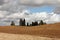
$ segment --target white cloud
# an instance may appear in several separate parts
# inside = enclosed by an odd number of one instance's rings
[[[60,0],[4,0],[4,4],[3,2],[0,6],[0,20],[1,20],[0,24],[3,25],[1,24],[7,25],[12,21],[13,19],[16,23],[17,24],[18,24],[19,18],[24,18],[28,21],[26,22],[38,21],[42,19],[43,20],[47,22],[47,23],[51,23],[60,22]],[[40,12],[37,13],[32,13],[31,15],[29,11],[25,11],[25,8],[30,7],[35,7],[46,6],[44,5],[50,6],[54,6],[55,8],[53,12],[51,13],[44,12],[38,13]],[[54,14],[57,13],[59,14]],[[22,11],[23,9],[23,13]],[[18,21],[17,22],[17,20],[18,20]],[[7,24],[7,23],[8,23],[8,24]]]
[[[43,20],[44,22],[51,23],[60,22],[60,14],[50,13],[44,12],[40,12],[42,13],[35,13],[27,15],[28,13],[27,14],[23,13],[16,13],[10,16],[10,17],[13,16],[13,18],[24,18],[28,21],[26,22],[38,21]],[[18,16],[17,17],[17,15],[18,15]]]
[[[60,22],[60,14],[55,14],[53,11],[52,13],[42,12],[38,13],[40,12],[37,13],[34,13],[30,14],[30,12],[26,10],[26,12],[24,9],[24,11],[16,13],[15,13],[8,15],[7,16],[8,12],[4,11],[0,11],[1,14],[0,15],[3,15],[1,16],[0,16],[1,20],[0,21],[0,25],[6,25],[10,25],[11,21],[14,21],[18,26],[19,22],[20,17],[21,18],[25,18],[27,20],[25,21],[31,23],[33,21],[38,21],[38,23],[41,19],[42,20],[48,24],[53,23]],[[8,23],[9,24],[7,24],[7,23]]]
[[[53,23],[60,22],[60,14],[56,14],[52,12],[53,13],[42,12],[41,13],[37,13],[33,14],[33,18],[36,20],[42,20],[48,24]]]
[[[7,15],[8,12],[6,11],[0,11],[0,18],[2,18]]]

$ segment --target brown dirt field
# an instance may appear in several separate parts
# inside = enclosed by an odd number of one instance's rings
[[[59,38],[53,38],[43,37],[30,35],[26,35],[14,34],[2,33],[0,33],[0,40],[60,40]]]
[[[60,40],[59,38],[53,38],[43,37],[30,35],[26,35],[14,34],[2,33],[0,33],[0,40]]]
[[[18,34],[22,34],[33,35],[45,37],[58,38],[60,38],[60,23],[55,23],[57,24],[51,24],[38,26],[27,26],[29,27],[23,26],[0,26],[0,31],[1,33],[5,33]]]

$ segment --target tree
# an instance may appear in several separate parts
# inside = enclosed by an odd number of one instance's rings
[[[43,23],[46,24],[46,23],[47,22]]]
[[[27,26],[29,26],[29,23],[27,23]]]
[[[15,26],[15,24],[13,20],[11,23],[11,26]]]
[[[25,26],[25,22],[26,24],[25,19],[24,20],[20,19],[19,24],[19,26]]]
[[[22,19],[20,19],[19,24],[19,26],[22,26]]]
[[[42,25],[44,24],[43,20],[41,20],[39,24]]]
[[[39,25],[38,24],[37,20],[36,22],[35,20],[35,26]]]
[[[22,25],[23,25],[24,27],[26,22],[24,18]]]

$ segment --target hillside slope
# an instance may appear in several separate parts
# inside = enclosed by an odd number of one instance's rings
[[[53,38],[43,37],[30,35],[26,35],[14,34],[2,33],[0,33],[0,40],[60,40],[59,38]],[[4,35],[4,36],[3,37],[3,35]]]
[[[29,27],[23,26],[0,26],[0,32],[7,33],[18,34],[22,34],[33,35],[45,37],[51,37],[56,38],[60,38],[60,23],[55,23],[57,24],[50,24],[38,26],[27,26]]]

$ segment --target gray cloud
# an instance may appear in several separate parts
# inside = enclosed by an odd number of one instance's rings
[[[3,4],[1,8],[0,9],[0,10],[5,11],[9,11],[11,13],[19,12],[21,9],[24,9],[28,7],[34,7],[47,6],[54,6],[55,7],[60,5],[60,1],[58,0],[4,0],[4,6]]]
[[[60,6],[57,6],[56,8],[55,6],[54,13],[60,14]]]
[[[19,18],[26,18],[27,22],[29,22],[30,20],[33,21],[36,20],[36,19],[39,20],[42,17],[43,19],[46,19],[47,24],[48,22],[56,22],[59,21],[59,18],[60,16],[56,16],[57,14],[52,14],[52,16],[49,16],[51,14],[45,13],[43,14],[43,13],[40,14],[40,13],[32,14],[32,15],[28,13],[26,13],[24,12],[27,7],[54,6],[55,8],[54,11],[53,11],[54,13],[60,13],[60,0],[0,0],[0,20],[2,21],[0,22],[1,25],[7,25],[10,24],[10,22],[14,20],[16,22],[16,24],[18,24],[18,21],[17,20],[19,20]],[[56,20],[54,18],[55,18],[55,16],[56,16]],[[23,13],[22,13],[22,10],[23,10]],[[27,16],[26,14],[28,14]],[[31,18],[34,17],[34,18]],[[54,15],[56,15],[54,16]],[[50,17],[50,19],[49,18]],[[58,20],[56,21],[56,20]],[[29,12],[29,11],[28,12]],[[44,16],[43,15],[44,15]],[[43,16],[43,17],[42,16]],[[49,17],[48,17],[49,16]],[[58,18],[58,19],[57,18]],[[54,20],[53,20],[54,19]],[[53,20],[53,21],[52,20]],[[1,24],[2,23],[2,24]],[[8,23],[8,24],[7,23]]]
[[[22,5],[21,6],[19,0],[5,0],[4,3],[5,4],[0,7],[1,12],[2,11],[7,11],[11,13],[15,13],[20,11],[21,10],[25,9],[26,6]]]
[[[34,6],[34,5],[38,6],[39,4],[39,6],[43,4],[44,5],[45,5],[49,4],[47,5],[51,4],[52,5],[60,3],[60,1],[58,0],[20,0],[20,3],[26,5]]]
[[[30,1],[24,0],[26,1],[20,0],[20,3],[23,5],[35,7],[46,6],[54,6],[55,7],[54,12],[55,13],[60,13],[60,0],[28,0]]]
[[[0,5],[4,4],[4,0],[0,0]]]

